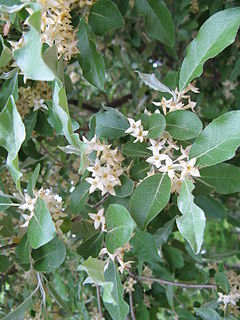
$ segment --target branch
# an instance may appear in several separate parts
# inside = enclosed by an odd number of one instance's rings
[[[52,154],[50,153],[46,147],[41,144],[40,143],[40,148],[42,148],[46,153],[46,154],[54,160],[55,160],[55,164],[61,167],[64,167],[64,164],[60,161]]]
[[[163,279],[147,277],[143,276],[136,276],[132,274],[131,274],[135,279],[140,280],[146,280],[159,283],[159,284],[166,285],[175,286],[185,288],[205,289],[212,289],[216,290],[217,288],[217,286],[213,284],[199,284],[185,283],[172,281],[168,281]]]
[[[0,251],[8,249],[13,248],[17,246],[17,243],[12,243],[4,246],[0,246]]]
[[[129,301],[131,314],[132,320],[136,320],[135,314],[134,311],[133,303],[132,290],[130,290],[129,293]]]
[[[100,288],[97,284],[96,286],[97,298],[98,305],[98,309],[101,319],[103,318],[102,308],[101,299],[100,292]]]

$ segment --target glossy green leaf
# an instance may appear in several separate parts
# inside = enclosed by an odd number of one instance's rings
[[[159,0],[158,1],[152,0],[136,0],[135,3],[137,10],[140,14],[144,16],[145,20],[145,27],[150,36],[159,41],[170,46],[174,46],[174,26],[172,18],[170,13],[167,7],[164,2],[165,1]]]
[[[132,236],[136,225],[134,221],[128,211],[124,206],[116,204],[111,204],[108,208],[105,215],[107,232],[106,239],[106,244],[107,250],[111,253],[128,242]]]
[[[115,304],[104,303],[104,305],[109,313],[112,319],[115,320],[119,320],[126,319],[128,312],[129,308],[127,303],[124,301],[123,296],[124,292],[119,273],[113,261],[109,261],[108,267],[104,273],[105,280],[113,283],[113,286],[112,295],[117,304],[113,305]]]
[[[184,110],[176,110],[178,111],[171,112],[166,115],[166,124],[167,122],[166,130],[170,133],[172,137],[178,140],[187,140],[192,139],[199,135],[201,133],[202,129],[202,123],[196,114],[192,112]]]
[[[18,49],[14,50],[14,57],[18,65],[24,74],[26,78],[34,80],[47,81],[51,81],[55,79],[55,75],[53,71],[49,68],[43,59],[42,53],[41,32],[41,6],[37,4],[32,5],[35,11],[25,22],[30,28],[30,30],[24,34],[24,44]]]
[[[23,142],[25,138],[25,128],[21,118],[17,110],[14,100],[13,96],[10,96],[6,105],[0,114],[0,146],[3,146],[8,152],[7,162],[7,166],[9,170],[18,189],[20,189],[20,184],[19,180],[22,175],[19,169],[18,158],[18,153]]]
[[[103,111],[96,114],[96,134],[98,137],[107,138],[113,139],[121,137],[126,135],[125,131],[129,126],[127,119],[123,116],[121,112],[112,108],[109,108],[105,111]]]
[[[0,68],[3,68],[8,65],[8,64],[12,58],[12,52],[5,44],[2,36],[0,34]]]
[[[6,272],[9,268],[11,264],[9,257],[8,257],[5,255],[0,255],[0,272],[2,273]]]
[[[72,193],[71,196],[70,208],[73,213],[81,213],[86,203],[87,199],[89,195],[89,191],[90,185],[88,182],[84,181],[78,184]]]
[[[78,246],[76,250],[77,250],[78,254],[82,256],[85,260],[89,258],[91,255],[93,258],[97,258],[102,247],[103,239],[103,234],[99,232],[97,232],[85,241]]]
[[[5,210],[9,208],[10,207],[12,203],[10,199],[7,196],[3,195],[0,194],[0,212]]]
[[[36,202],[35,207],[34,214],[29,223],[27,233],[29,242],[32,248],[36,249],[42,246],[50,241],[55,237],[56,233],[55,227],[51,217],[51,215],[43,199],[42,198],[38,198]]]
[[[148,134],[148,138],[153,139],[155,139],[161,136],[161,135],[165,129],[166,125],[166,121],[164,116],[163,115],[158,113],[153,113],[148,119],[148,129],[149,133]]]
[[[218,163],[231,159],[235,154],[236,150],[240,144],[240,111],[232,111],[227,113],[212,121],[202,132],[197,138],[195,142],[192,146],[190,153],[190,158],[197,158],[197,166],[203,167],[212,166]]]
[[[123,149],[123,154],[124,154],[131,157],[148,157],[152,155],[151,151],[147,149],[148,145],[145,143],[141,143],[139,142],[133,143],[130,142],[126,144]]]
[[[170,199],[171,183],[170,178],[165,174],[156,174],[145,179],[139,184],[135,190],[131,199],[130,206],[130,212],[133,218],[141,229],[145,229],[148,224],[153,218],[159,214],[162,209],[166,206]]]
[[[100,89],[100,90],[104,90],[105,74],[105,65],[104,60],[100,53],[97,50],[94,36],[89,26],[85,23],[84,19],[81,19],[78,32],[77,33],[77,37],[78,41],[77,45],[80,52],[78,56],[78,60],[83,72],[83,76],[93,85]]]
[[[199,253],[202,245],[206,220],[204,212],[194,203],[194,198],[191,192],[194,190],[194,186],[191,180],[186,177],[182,184],[181,190],[177,200],[178,207],[183,216],[177,217],[176,222],[179,230],[183,236],[189,243],[194,253],[197,254]]]
[[[209,18],[202,26],[199,31],[197,37],[188,45],[186,56],[183,61],[180,71],[179,86],[179,90],[183,90],[193,79],[201,75],[203,70],[203,64],[209,59],[214,57],[222,51],[228,46],[233,43],[240,24],[240,7],[225,10],[218,12]]]
[[[58,238],[54,238],[54,239],[37,249],[32,251],[32,257],[34,261],[34,265],[33,265],[35,270],[41,272],[51,272],[58,268],[64,261],[66,257],[66,249],[64,244]]]
[[[107,0],[98,0],[91,8],[89,18],[89,23],[92,27],[95,34],[99,35],[103,35],[109,31],[123,27],[124,23],[124,21],[120,11],[119,11],[118,7],[113,1]]]
[[[40,165],[39,163],[35,168],[34,171],[29,179],[27,187],[27,191],[29,195],[33,198],[34,196],[33,192],[37,181],[41,166]]]
[[[134,189],[134,182],[126,176],[124,175],[123,175],[119,177],[121,184],[120,186],[116,186],[114,189],[117,197],[122,198],[123,198],[127,197],[131,195]]]
[[[201,178],[200,176],[199,181],[201,181],[208,186],[212,187],[217,193],[224,194],[229,194],[237,192],[240,192],[240,168],[230,164],[224,163],[220,164],[217,164],[217,165],[201,169],[200,172]]]
[[[137,229],[134,236],[131,240],[130,243],[133,248],[134,251],[136,256],[142,261],[151,263],[153,262],[157,262],[161,261],[157,248],[155,240],[153,235],[145,231],[140,231],[142,230]]]

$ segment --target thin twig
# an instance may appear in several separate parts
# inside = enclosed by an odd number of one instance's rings
[[[17,243],[12,243],[4,246],[0,246],[0,251],[8,249],[13,248],[17,246]]]
[[[185,288],[205,289],[217,289],[217,286],[213,284],[201,284],[185,283],[172,281],[168,281],[163,279],[147,277],[143,276],[139,277],[132,274],[131,275],[133,278],[140,280],[146,280],[159,283],[159,284],[166,285],[175,286]]]
[[[40,147],[45,151],[48,156],[55,160],[56,164],[62,167],[64,167],[64,164],[57,159],[54,155],[49,152],[47,148],[41,144]]]
[[[131,314],[132,320],[136,320],[135,313],[134,312],[133,301],[132,292],[130,289],[129,294],[129,301]]]
[[[101,200],[95,205],[94,204],[94,208],[98,209],[108,197],[109,195],[109,193],[105,194]]]
[[[98,305],[98,309],[100,317],[103,318],[102,308],[101,299],[100,292],[100,288],[97,284],[96,287],[97,299]]]

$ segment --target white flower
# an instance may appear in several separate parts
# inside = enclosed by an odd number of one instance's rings
[[[86,154],[90,154],[91,152],[96,151],[97,153],[97,154],[105,149],[104,148],[104,147],[97,138],[96,135],[90,140],[91,141],[87,140],[83,135],[82,139],[83,137],[83,142],[85,143],[87,147],[86,146],[85,152]]]
[[[171,178],[171,192],[173,193],[175,192],[180,193],[181,188],[182,184],[182,180],[180,179],[175,175],[173,178],[172,180]]]
[[[36,98],[33,100],[34,104],[34,109],[32,110],[36,111],[40,109],[41,110],[48,110],[48,108],[44,102],[44,99],[38,99]]]
[[[179,166],[177,164],[173,164],[173,163],[172,159],[168,156],[167,157],[165,160],[165,166],[161,166],[163,167],[159,168],[159,171],[164,173],[168,173],[168,175],[170,179],[173,179],[175,175],[175,168]]]
[[[105,231],[105,221],[104,212],[104,208],[103,208],[99,210],[97,214],[90,213],[88,214],[91,219],[94,220],[94,227],[95,229],[99,229],[100,225],[101,226],[101,230],[104,231]]]
[[[130,127],[124,132],[129,134],[134,133],[138,130],[141,130],[142,128],[141,120],[139,120],[135,122],[135,120],[131,118],[128,118],[129,124],[130,122]]]
[[[196,158],[194,158],[189,161],[185,162],[186,161],[180,161],[180,165],[184,168],[183,169],[181,173],[181,180],[185,179],[184,178],[189,176],[200,177],[200,173],[198,169],[195,167],[194,166],[196,162]]]
[[[132,136],[136,137],[135,141],[134,139],[134,143],[138,142],[136,141],[143,142],[144,138],[147,137],[148,133],[148,131],[139,130],[137,133],[138,134],[132,133]]]
[[[100,179],[97,175],[97,177],[93,178],[90,177],[85,179],[91,186],[90,187],[89,192],[90,194],[94,192],[95,190],[100,188],[101,184]]]
[[[151,147],[149,147],[147,148],[153,152],[153,154],[154,154],[158,152],[164,148],[164,143],[165,145],[166,140],[164,139],[160,141],[161,140],[150,139]]]
[[[149,157],[146,161],[151,164],[157,167],[158,168],[160,168],[162,164],[162,162],[164,159],[165,161],[168,156],[164,154],[155,153],[152,157]]]

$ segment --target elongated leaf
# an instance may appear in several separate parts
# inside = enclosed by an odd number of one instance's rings
[[[86,203],[89,193],[90,184],[85,181],[83,181],[77,185],[75,189],[71,195],[71,199],[70,208],[73,213],[81,213]]]
[[[20,189],[20,184],[19,180],[22,175],[19,169],[18,158],[18,153],[23,142],[25,138],[25,128],[21,118],[17,110],[14,99],[12,95],[8,100],[6,105],[0,114],[0,146],[3,146],[8,152],[7,162],[7,166],[9,170],[18,189]]]
[[[85,23],[84,19],[81,19],[78,32],[77,33],[77,37],[78,41],[77,45],[80,52],[78,56],[78,60],[83,72],[83,76],[93,85],[100,89],[100,90],[104,90],[105,74],[105,67],[104,60],[100,53],[96,49],[96,45],[94,37],[89,26]]]
[[[148,128],[149,134],[148,132],[148,137],[152,139],[155,139],[161,136],[161,135],[165,129],[166,125],[166,121],[164,116],[163,115],[158,113],[153,113],[148,119]]]
[[[3,195],[0,194],[0,212],[5,210],[9,208],[10,207],[12,203],[10,199],[7,196]]]
[[[203,64],[210,58],[214,57],[232,43],[233,43],[240,24],[240,8],[232,8],[218,12],[209,18],[201,27],[197,36],[189,45],[187,49],[187,53],[180,70],[179,89],[182,90],[195,78],[201,75],[203,70]]]
[[[119,10],[117,5],[113,2],[109,0],[99,0],[98,2],[91,7],[89,18],[89,23],[92,27],[95,34],[99,35],[103,35],[109,31],[123,27],[124,23],[124,21],[120,11]]]
[[[197,158],[197,165],[201,167],[213,166],[218,163],[231,159],[234,155],[236,150],[240,144],[240,111],[232,111],[227,113],[212,121],[203,131],[197,138],[195,142],[192,146],[190,153],[190,158]]]
[[[137,163],[131,168],[130,173],[131,178],[134,180],[144,179],[147,175],[147,174],[150,170],[150,164],[144,161]]]
[[[32,257],[34,261],[34,268],[36,271],[43,272],[50,272],[56,269],[64,262],[66,255],[66,249],[64,244],[58,238],[54,238],[53,240],[41,247],[37,249],[32,251]]]
[[[104,303],[104,304],[110,315],[113,320],[119,320],[126,319],[127,314],[129,309],[128,304],[124,301],[123,296],[124,291],[123,288],[119,274],[119,273],[113,261],[109,261],[108,267],[104,274],[105,280],[113,283],[113,288],[112,295],[117,304],[113,305],[115,304]]]
[[[222,317],[213,309],[209,307],[203,307],[199,308],[195,308],[196,313],[201,319],[206,320],[210,320],[208,319],[215,320],[222,320]]]
[[[1,103],[0,110],[4,107],[8,100],[11,95],[13,96],[15,101],[17,101],[18,97],[18,72],[15,72],[11,77],[4,82],[0,92],[0,99]]]
[[[170,93],[172,96],[172,91],[165,85],[159,81],[155,75],[155,74],[151,73],[153,74],[142,73],[137,71],[137,72],[141,79],[146,85],[155,90],[162,92]]]
[[[146,29],[150,36],[170,46],[174,46],[174,26],[172,18],[170,13],[167,7],[164,2],[165,1],[159,0],[158,1],[152,0],[136,0],[135,3],[137,10],[140,14],[144,16],[145,20],[145,25]]]
[[[121,184],[120,186],[116,186],[114,189],[118,198],[123,198],[127,197],[131,195],[134,189],[134,182],[126,176],[124,175],[123,175],[119,178],[121,182]]]
[[[141,142],[133,143],[130,142],[126,144],[123,149],[123,153],[128,156],[133,157],[148,157],[152,155],[151,151],[147,149],[148,145],[145,143],[139,143]]]
[[[0,46],[1,50],[0,57],[0,68],[4,68],[9,63],[12,58],[12,53],[10,49],[4,44],[4,41],[1,35],[0,36]]]
[[[24,320],[25,318],[25,312],[29,309],[30,309],[32,301],[32,298],[38,290],[38,286],[20,305],[14,310],[8,314],[4,317],[3,316],[2,320]]]
[[[55,300],[62,309],[68,314],[73,316],[73,314],[71,310],[68,305],[61,297],[50,283],[48,281],[47,286],[47,287],[50,293]]]
[[[171,135],[174,138],[180,140],[188,140],[194,138],[199,135],[202,130],[202,123],[196,114],[192,112],[184,110],[179,110],[177,111],[171,112],[167,114],[166,119],[167,124],[166,129]]]
[[[57,134],[62,135],[64,135],[69,143],[75,147],[79,147],[79,139],[78,135],[74,133],[70,116],[68,108],[66,93],[65,89],[63,85],[60,81],[55,81],[54,85],[53,96],[53,103],[51,107],[49,108],[50,116],[50,121],[52,125],[56,130]]]
[[[18,49],[14,50],[14,57],[19,67],[20,67],[26,78],[34,80],[47,81],[51,81],[55,79],[54,73],[47,65],[43,59],[42,53],[41,32],[41,6],[37,4],[31,4],[35,12],[29,17],[25,23],[30,27],[30,30],[24,34],[24,44]]]
[[[91,257],[97,258],[102,247],[103,239],[103,234],[99,232],[97,232],[85,241],[78,246],[77,249],[78,254],[82,256],[84,259],[88,259],[88,257],[93,256]]]
[[[40,164],[39,164],[35,167],[34,171],[31,176],[28,182],[27,188],[28,194],[32,197],[34,196],[33,191],[35,187],[37,180],[40,170]]]
[[[30,246],[29,241],[26,233],[22,238],[18,245],[17,244],[16,251],[16,255],[19,261],[23,264],[30,264]]]
[[[0,255],[0,271],[1,273],[6,272],[9,268],[11,264],[11,262],[9,258],[10,257],[8,257],[5,255]]]
[[[204,212],[194,203],[194,198],[192,192],[194,189],[194,185],[190,179],[187,178],[183,181],[180,193],[177,203],[180,211],[183,215],[181,217],[177,217],[176,222],[179,230],[183,236],[189,243],[194,253],[197,254],[199,253],[202,245],[206,220]]]
[[[227,216],[226,211],[226,209],[221,202],[209,196],[199,196],[195,198],[195,203],[203,210],[207,217],[213,218],[216,219],[221,219],[226,217]]]
[[[136,226],[135,222],[130,215],[128,211],[124,206],[116,204],[111,204],[108,208],[105,215],[106,221],[106,227],[107,231],[106,240],[106,245],[108,252],[113,253],[117,249],[127,243],[130,239]]]
[[[200,172],[201,178],[200,176],[199,181],[202,181],[209,186],[213,187],[216,192],[222,194],[229,194],[237,192],[240,192],[240,168],[232,165],[230,164],[223,163],[221,164],[217,164],[217,165],[201,169]]]
[[[166,206],[169,201],[170,195],[171,183],[170,179],[167,175],[163,174],[157,174],[144,179],[138,186],[134,192],[130,204],[130,212],[133,218],[136,222],[139,228],[145,229],[149,222]]]
[[[50,241],[55,237],[56,233],[55,227],[52,220],[50,213],[43,199],[42,198],[38,198],[35,205],[34,215],[30,220],[27,232],[29,242],[32,248],[36,249],[42,246]]]
[[[126,135],[125,131],[128,127],[129,129],[129,124],[127,120],[122,114],[121,112],[112,108],[108,108],[106,111],[100,112],[96,114],[96,135],[99,137],[108,138],[112,139],[121,137]]]

